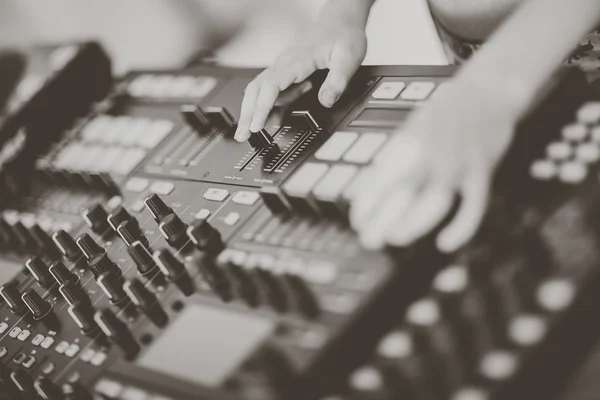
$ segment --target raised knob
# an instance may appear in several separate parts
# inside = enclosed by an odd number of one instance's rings
[[[52,305],[45,300],[33,289],[28,289],[21,297],[23,301],[29,310],[32,314],[35,320],[39,320],[49,315],[52,310]]]
[[[72,236],[63,230],[59,230],[52,235],[52,238],[56,246],[64,258],[70,261],[75,261],[82,257],[83,253],[76,243]]]

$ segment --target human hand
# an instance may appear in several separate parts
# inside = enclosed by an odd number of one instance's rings
[[[360,65],[366,53],[367,41],[363,25],[340,20],[318,22],[314,29],[303,37],[294,45],[282,53],[271,66],[261,73],[247,86],[242,104],[240,118],[234,139],[245,142],[250,136],[250,132],[256,132],[265,127],[270,112],[280,97],[295,97],[288,92],[305,93],[312,88],[309,82],[304,82],[315,70],[328,68],[329,72],[319,91],[318,99],[324,107],[331,107],[338,99],[347,87],[349,81]]]
[[[364,174],[360,192],[355,194],[351,200],[350,221],[365,248],[377,249],[386,245],[405,246],[436,228],[452,209],[457,193],[461,199],[460,205],[452,220],[442,229],[436,239],[437,247],[444,252],[451,252],[463,245],[475,234],[486,211],[491,179],[495,169],[509,145],[520,113],[515,101],[509,96],[503,96],[501,84],[495,83],[493,87],[457,78],[452,82],[439,88],[427,105],[413,113],[403,127],[397,131],[384,150],[378,154],[368,172]]]

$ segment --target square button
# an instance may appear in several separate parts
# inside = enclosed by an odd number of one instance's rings
[[[32,333],[28,330],[22,330],[20,334],[19,334],[17,338],[21,341],[25,341],[31,334]]]
[[[36,345],[34,346],[39,346],[43,341],[46,338],[43,335],[39,334],[32,339],[32,344]]]
[[[22,363],[22,366],[28,369],[29,369],[35,364],[36,360],[35,358],[30,356]]]
[[[76,344],[70,344],[72,345],[68,346],[64,353],[65,355],[69,357],[73,357],[80,351],[80,347]]]
[[[20,365],[27,357],[26,355],[22,353],[18,353],[13,359],[13,362],[18,365]]]
[[[199,211],[198,212],[195,216],[196,219],[206,219],[211,215],[211,211],[208,209],[207,209],[204,208]]]
[[[9,327],[9,326],[6,322],[2,322],[1,324],[0,322],[0,334],[4,333]]]
[[[152,184],[152,186],[151,184],[150,191],[159,195],[168,195],[173,192],[174,188],[175,188],[173,183],[165,181],[157,181]]]
[[[129,387],[125,389],[121,395],[121,399],[124,400],[148,400],[148,397],[149,398],[147,393],[137,388]]]
[[[125,190],[136,193],[140,193],[144,191],[149,185],[150,184],[148,179],[136,177],[132,177],[125,185]]]
[[[401,94],[401,98],[405,100],[415,101],[426,100],[435,88],[435,83],[430,81],[422,81],[418,82],[413,82],[409,84],[405,91]]]
[[[355,132],[341,132],[335,132],[319,149],[315,154],[316,158],[323,161],[338,161],[357,139],[359,135]]]
[[[388,81],[386,82],[382,82],[378,87],[372,94],[372,97],[377,100],[395,100],[405,87],[406,86],[404,82],[398,82]]]
[[[51,337],[47,337],[42,341],[41,346],[42,348],[47,349],[51,347],[54,344],[55,340]]]
[[[123,390],[123,386],[118,382],[106,379],[102,379],[97,382],[94,388],[95,392],[101,395],[103,395],[109,398],[118,398]]]
[[[12,338],[17,338],[17,337],[21,332],[21,328],[17,327],[15,327],[10,331],[9,336]]]
[[[102,365],[107,358],[108,357],[106,353],[102,352],[97,352],[94,356],[90,361],[91,364],[95,366],[99,366]]]
[[[224,223],[229,226],[232,226],[236,224],[240,219],[241,218],[239,213],[234,212],[230,212],[224,219]]]
[[[68,347],[69,349],[69,343],[65,341],[62,341],[56,346],[55,351],[60,354],[64,354],[67,349]]]
[[[96,352],[92,349],[85,349],[81,354],[80,359],[85,362],[90,362],[93,357],[95,356]]]
[[[229,193],[227,190],[223,189],[213,188],[209,188],[204,194],[204,196],[203,196],[205,200],[221,202],[225,200],[228,197]]]
[[[233,196],[232,200],[234,203],[242,205],[247,205],[249,206],[254,205],[259,198],[260,196],[258,192],[246,191],[239,191]]]

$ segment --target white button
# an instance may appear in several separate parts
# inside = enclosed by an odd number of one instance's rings
[[[73,357],[80,351],[80,347],[76,344],[71,344],[65,351],[65,355],[69,357]]]
[[[22,331],[18,336],[17,338],[21,341],[25,341],[31,334],[32,333],[28,330],[22,330]]]
[[[433,300],[429,299],[423,299],[417,301],[411,305],[408,309],[406,313],[406,319],[412,323],[416,325],[423,326],[430,326],[434,324],[439,320],[440,316],[440,312],[439,308],[438,303]]]
[[[138,76],[131,81],[128,85],[127,89],[130,95],[134,97],[143,97],[147,96],[150,92],[150,88],[154,80],[154,76],[148,74],[144,74]]]
[[[47,349],[51,347],[54,343],[54,339],[51,337],[46,337],[41,344],[41,347],[45,349]]]
[[[576,150],[576,158],[580,161],[587,163],[594,163],[600,160],[600,148],[598,144],[594,143],[583,143],[578,146]]]
[[[363,133],[360,137],[354,144],[350,150],[343,157],[344,161],[353,163],[364,164],[370,162],[380,148],[387,140],[387,135],[383,133]]]
[[[0,325],[0,334],[4,333],[9,327],[9,325],[5,322],[1,322]]]
[[[387,81],[381,83],[376,90],[372,93],[372,97],[377,100],[393,100],[397,98],[400,93],[406,86],[404,82],[397,82]]]
[[[336,264],[330,262],[324,261],[313,261],[306,266],[302,276],[308,281],[312,283],[318,284],[325,285],[332,283],[337,278],[338,274],[338,269]]]
[[[518,360],[515,355],[506,351],[492,351],[483,357],[480,366],[481,373],[485,377],[496,380],[505,380],[511,377],[516,372]]]
[[[549,144],[546,149],[549,158],[556,160],[564,160],[570,157],[573,152],[573,150],[570,144],[566,142],[555,142]]]
[[[343,191],[358,172],[358,168],[356,166],[348,165],[334,165],[317,185],[314,187],[313,192],[315,198],[325,201],[336,201]]]
[[[93,357],[95,356],[96,352],[92,349],[85,349],[81,354],[80,359],[85,362],[90,362]]]
[[[106,147],[103,155],[98,161],[93,171],[102,172],[106,172],[111,171],[114,166],[122,157],[126,150],[120,147],[116,147]]]
[[[127,387],[120,396],[120,400],[147,400],[149,399],[147,393],[137,388]]]
[[[563,127],[562,131],[562,135],[565,140],[574,141],[580,141],[584,139],[587,135],[588,129],[585,125],[581,124],[570,124]]]
[[[121,157],[121,159],[117,160],[110,170],[112,172],[115,174],[124,176],[129,174],[145,157],[147,153],[146,154],[146,150],[135,148],[125,150]]]
[[[145,207],[145,202],[144,204],[143,200],[136,200],[130,207],[130,208],[133,212],[138,213],[142,211]]]
[[[34,346],[39,346],[43,341],[45,338],[43,335],[39,334],[37,334],[32,340],[32,344],[36,345]]]
[[[22,363],[23,364],[21,365],[27,369],[29,369],[35,364],[36,360],[35,358],[30,356]]]
[[[164,195],[165,196],[171,194],[174,189],[174,184],[170,182],[166,181],[156,181],[151,185],[150,190],[152,192],[160,195]]]
[[[339,161],[343,155],[352,145],[358,137],[357,132],[335,132],[319,149],[315,154],[316,158],[323,161]]]
[[[545,310],[553,312],[561,311],[571,305],[575,296],[576,290],[572,282],[561,279],[554,279],[543,283],[539,288],[537,292],[537,299],[539,303]]]
[[[177,76],[174,80],[171,85],[168,89],[167,94],[170,97],[176,98],[187,97],[187,93],[189,92],[190,88],[196,84],[196,78],[192,76]]]
[[[170,86],[176,77],[166,74],[156,76],[150,90],[149,97],[162,98],[166,97]]]
[[[106,379],[102,379],[97,382],[94,388],[94,391],[109,398],[118,398],[124,387],[118,382]]]
[[[456,265],[448,267],[439,272],[434,279],[433,286],[437,291],[444,293],[458,293],[466,289],[469,283],[469,279],[467,269],[463,266]]]
[[[63,354],[67,349],[70,345],[68,342],[64,341],[62,341],[56,346],[55,351],[60,354]]]
[[[224,223],[229,226],[232,226],[236,224],[240,219],[241,218],[239,213],[234,212],[230,212],[224,219]]]
[[[102,352],[99,352],[95,354],[95,356],[91,359],[90,363],[95,366],[99,366],[102,365],[107,358],[108,357],[106,353]]]
[[[108,116],[100,116],[93,119],[82,129],[81,133],[81,137],[86,141],[92,142],[99,141],[106,131],[112,123],[112,118]]]
[[[158,120],[152,122],[148,129],[146,130],[144,134],[139,137],[138,145],[144,148],[148,149],[152,149],[158,145],[171,131],[173,128],[173,122],[169,120]]]
[[[130,123],[126,132],[117,139],[119,143],[124,146],[134,146],[146,132],[149,129],[152,122],[149,118],[134,118],[131,123]]]
[[[326,164],[314,163],[305,163],[292,175],[292,177],[285,182],[283,188],[286,193],[292,195],[301,196],[303,197],[309,194],[312,189],[325,174],[329,168]]]
[[[531,164],[530,171],[531,176],[536,179],[543,180],[548,180],[553,178],[557,175],[558,169],[557,165],[553,161],[547,160],[536,160]]]
[[[600,119],[600,102],[589,102],[581,106],[577,113],[577,120],[580,122],[590,124],[597,123]]]
[[[195,216],[196,219],[206,219],[211,215],[211,211],[208,209],[201,209]]]
[[[545,320],[538,316],[532,315],[522,315],[515,318],[510,322],[509,329],[509,337],[517,344],[523,346],[531,346],[537,344],[542,340],[546,333],[547,325]]]
[[[405,332],[393,332],[384,337],[378,344],[377,353],[381,356],[387,358],[403,358],[412,354],[413,350],[413,343],[411,337]]]
[[[586,178],[587,174],[587,168],[584,164],[577,162],[566,162],[560,166],[559,171],[559,176],[560,180],[566,183],[580,183]]]
[[[213,90],[217,84],[217,80],[212,77],[198,77],[195,85],[189,88],[188,95],[191,97],[202,98],[209,94]]]
[[[118,143],[121,139],[121,137],[125,135],[132,121],[132,118],[127,116],[118,116],[120,117],[115,117],[109,127],[99,139],[105,143]]]
[[[242,205],[247,205],[249,206],[254,205],[259,198],[260,196],[258,192],[244,191],[239,191],[233,196],[232,200],[234,203]]]
[[[452,395],[451,400],[489,400],[489,396],[486,392],[479,388],[471,387],[467,387],[459,390],[459,391]]]
[[[17,338],[17,337],[21,332],[21,328],[17,327],[15,327],[10,331],[9,336],[12,338]]]
[[[349,385],[353,389],[359,391],[368,392],[372,392],[377,391],[383,388],[384,383],[382,375],[379,371],[372,367],[363,367],[351,373]]]
[[[122,196],[116,195],[112,197],[106,202],[106,206],[107,210],[111,211],[115,209],[121,205],[123,201],[123,198],[121,197]]]
[[[130,179],[129,180],[125,186],[125,190],[132,192],[137,193],[143,192],[149,185],[149,180],[144,178],[135,177]]]
[[[0,347],[0,358],[3,358],[8,352],[7,348],[5,347]]]
[[[414,82],[410,83],[406,89],[402,93],[400,97],[405,100],[416,101],[420,100],[424,100],[428,98],[435,88],[435,83],[430,81],[424,81],[420,82]]]
[[[206,200],[213,201],[221,202],[225,200],[229,194],[228,190],[223,189],[213,188],[209,188],[204,194],[203,198]]]

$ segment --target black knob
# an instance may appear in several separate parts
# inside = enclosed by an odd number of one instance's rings
[[[45,253],[54,258],[54,257],[59,255],[56,247],[50,235],[43,229],[37,224],[33,224],[29,229],[30,234],[33,239],[38,252]]]
[[[107,218],[107,220],[111,228],[116,232],[118,227],[123,223],[127,221],[134,220],[133,216],[127,211],[124,207],[120,206],[110,214]]]
[[[299,121],[305,128],[314,131],[320,129],[319,123],[317,121],[310,111],[304,110],[300,111],[293,111],[290,116]]]
[[[22,222],[16,220],[9,223],[13,236],[16,240],[17,246],[21,249],[36,249],[37,245],[34,239],[28,229],[24,226]]]
[[[153,276],[158,272],[156,263],[149,252],[147,248],[139,241],[135,241],[129,246],[127,250],[137,267],[138,273],[143,276],[149,278]]]
[[[18,390],[23,393],[28,394],[34,394],[35,392],[33,379],[31,377],[28,373],[21,369],[16,369],[10,373],[10,378],[13,383]]]
[[[251,146],[256,149],[260,149],[265,148],[271,145],[274,141],[273,137],[264,129],[259,130],[261,131],[256,132],[252,132],[250,137],[248,141]]]
[[[73,320],[80,329],[84,335],[91,335],[97,330],[98,326],[94,318],[94,310],[91,304],[83,302],[78,302],[69,306],[67,310],[69,314]]]
[[[34,382],[34,387],[38,395],[44,400],[63,400],[64,396],[61,388],[49,379],[45,377],[42,377]]]
[[[127,355],[131,356],[136,355],[140,348],[139,345],[133,336],[126,324],[122,321],[109,309],[104,309],[96,312],[94,316],[94,319],[103,332],[110,340],[121,348]]]
[[[121,238],[127,246],[131,246],[135,241],[148,241],[142,237],[143,235],[139,229],[139,225],[133,220],[129,220],[122,223],[117,227],[117,232]]]
[[[185,266],[170,250],[166,249],[159,249],[152,255],[155,261],[161,271],[166,277],[169,281],[173,281],[177,279],[181,276],[187,273]]]
[[[108,273],[116,273],[120,274],[120,270],[118,266],[109,258],[106,252],[102,252],[104,253],[97,255],[89,261],[88,266],[91,271],[96,279],[103,274]]]
[[[87,303],[92,304],[90,299],[81,286],[72,281],[68,281],[59,286],[59,291],[65,300],[69,305],[73,305],[79,303]]]
[[[226,108],[219,106],[207,106],[202,108],[203,113],[206,115],[210,122],[210,126],[215,126],[222,129],[229,129],[233,128],[236,122],[233,117]]]
[[[76,261],[83,255],[81,249],[77,245],[75,241],[72,236],[63,230],[59,230],[53,234],[52,238],[56,246],[64,258],[70,261]]]
[[[160,223],[158,227],[162,234],[165,238],[168,244],[175,248],[179,249],[185,245],[188,241],[186,234],[186,230],[187,226],[174,212],[164,217]]]
[[[33,256],[26,261],[25,265],[27,269],[38,283],[41,287],[48,288],[53,285],[54,281],[49,271],[48,265],[40,258],[36,256]]]
[[[13,313],[18,313],[24,310],[26,306],[21,297],[21,294],[18,289],[14,283],[8,283],[0,287],[0,294]]]
[[[85,257],[90,260],[100,254],[104,253],[104,249],[88,234],[84,232],[76,241],[76,243],[81,250]]]
[[[160,223],[163,218],[170,214],[175,214],[172,208],[168,207],[160,197],[160,196],[152,192],[144,201],[145,205],[152,215],[156,223]]]
[[[110,300],[112,304],[116,304],[120,302],[127,297],[123,289],[123,278],[120,272],[119,273],[111,272],[106,272],[99,276],[96,281],[98,285],[103,291]]]
[[[52,310],[52,305],[45,300],[33,289],[28,289],[21,297],[23,301],[29,310],[32,314],[35,320],[39,320],[47,316]]]
[[[99,204],[94,204],[86,209],[83,213],[82,216],[86,223],[94,233],[101,235],[107,232],[110,228],[107,220],[108,214],[106,210]]]
[[[213,290],[222,300],[227,301],[231,300],[232,296],[232,285],[228,275],[225,270],[225,269],[215,263],[214,257],[211,255],[204,254],[197,257],[195,261],[203,278]]]
[[[197,105],[193,104],[189,104],[181,106],[180,111],[185,122],[189,125],[198,133],[203,134],[210,129],[211,122],[208,117]]]
[[[223,250],[224,246],[221,236],[218,230],[211,225],[206,219],[196,219],[193,223],[187,230],[187,235],[193,244],[199,249],[207,252],[216,254]]]
[[[79,282],[79,276],[70,271],[61,261],[54,261],[49,268],[50,273],[54,278],[55,281],[60,285],[61,285],[67,282]]]
[[[134,305],[138,307],[142,312],[158,326],[163,326],[167,323],[168,317],[167,315],[161,306],[156,295],[145,286],[139,279],[134,278],[124,283],[123,288]]]

